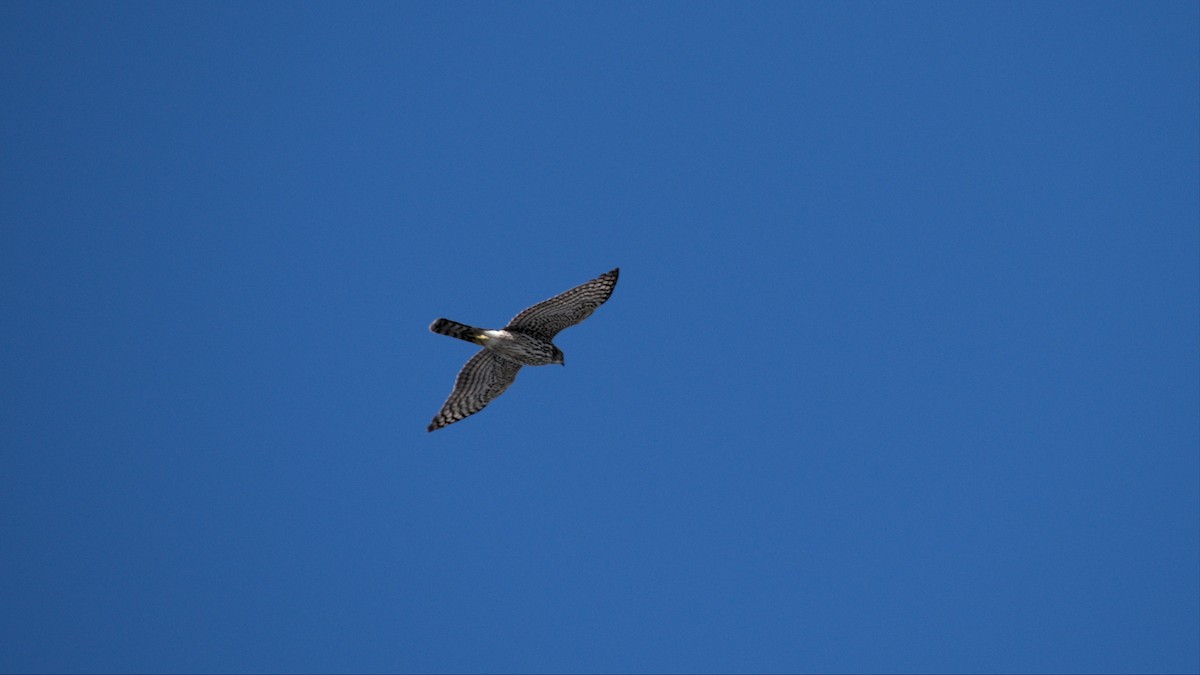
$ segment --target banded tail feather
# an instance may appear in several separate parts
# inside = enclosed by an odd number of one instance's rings
[[[463,340],[476,344],[481,344],[479,339],[483,334],[482,329],[477,328],[443,318],[439,318],[431,324],[430,329],[432,332]]]

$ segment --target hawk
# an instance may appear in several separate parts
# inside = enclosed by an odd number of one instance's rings
[[[522,365],[564,364],[563,352],[551,342],[557,333],[584,320],[611,296],[617,282],[619,272],[618,268],[520,312],[504,328],[497,330],[483,329],[440,318],[431,324],[430,331],[484,346],[481,350],[467,362],[458,375],[452,392],[428,428],[430,432],[461,420],[481,410],[510,386]]]

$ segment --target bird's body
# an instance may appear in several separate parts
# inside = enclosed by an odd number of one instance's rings
[[[483,329],[442,318],[437,319],[430,327],[430,331],[477,344],[483,347],[463,368],[457,377],[454,390],[427,429],[431,431],[453,423],[479,411],[510,386],[522,365],[564,364],[563,352],[551,341],[557,333],[585,319],[610,297],[618,278],[619,269],[615,269],[597,278],[520,312],[503,329]]]
[[[493,330],[472,327],[445,319],[438,319],[429,328],[433,332],[475,343],[493,351],[497,356],[516,362],[521,365],[547,365],[562,362],[562,353],[551,341],[527,334],[521,331],[505,329]]]

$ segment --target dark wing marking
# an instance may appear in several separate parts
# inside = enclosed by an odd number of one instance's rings
[[[550,340],[559,332],[584,320],[611,296],[617,282],[619,272],[618,268],[552,298],[523,310],[510,321],[506,329],[517,330]]]
[[[483,349],[470,359],[461,370],[456,379],[455,387],[438,414],[434,417],[428,428],[430,432],[463,419],[481,410],[510,386],[513,382],[521,365],[497,356],[487,349]]]

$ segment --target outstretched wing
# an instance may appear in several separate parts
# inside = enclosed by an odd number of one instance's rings
[[[552,298],[523,310],[510,321],[506,329],[517,330],[549,340],[562,330],[583,321],[611,296],[617,282],[619,272],[618,268]]]
[[[468,361],[457,376],[455,387],[438,414],[434,417],[428,428],[430,432],[463,419],[481,410],[502,393],[512,384],[521,365],[496,356],[488,349],[482,349]]]

